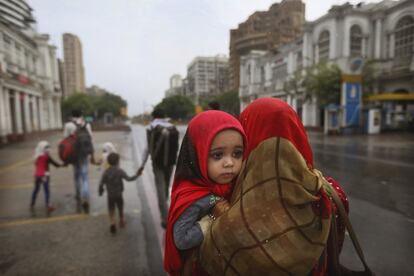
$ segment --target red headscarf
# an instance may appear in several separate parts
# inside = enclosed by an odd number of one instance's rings
[[[173,228],[174,224],[181,214],[195,201],[211,193],[225,198],[229,196],[232,188],[232,184],[218,184],[209,179],[207,169],[208,157],[211,144],[215,136],[220,132],[227,129],[233,129],[239,131],[246,143],[246,138],[242,127],[239,121],[229,114],[221,111],[211,110],[199,114],[190,121],[180,152],[177,165],[177,170],[181,169],[180,167],[186,166],[190,167],[196,165],[199,177],[196,179],[185,179],[177,177],[177,171],[173,184],[171,198],[171,203],[169,211],[166,232],[164,263],[165,270],[171,275],[178,275],[181,269],[182,263],[179,253],[175,245],[173,237]],[[196,152],[196,160],[182,161],[187,158],[185,152],[189,150]],[[190,143],[185,144],[188,138]],[[192,149],[185,148],[192,147]]]
[[[312,169],[313,167],[313,156],[303,124],[295,111],[284,101],[274,98],[260,98],[251,103],[240,115],[240,121],[246,133],[248,143],[245,150],[245,156],[248,156],[252,150],[256,148],[262,141],[272,137],[281,137],[287,139],[294,144],[297,149],[302,155]]]

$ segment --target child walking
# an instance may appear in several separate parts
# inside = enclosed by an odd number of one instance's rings
[[[233,183],[241,169],[244,146],[246,141],[244,132],[239,121],[228,113],[213,110],[200,113],[191,120],[181,146],[172,191],[166,234],[164,265],[165,270],[171,275],[199,275],[203,272],[193,254],[202,242],[211,221],[209,217],[218,217],[229,208],[228,199],[231,193]]]
[[[101,179],[98,192],[101,197],[104,191],[104,186],[106,186],[108,203],[108,207],[110,222],[110,231],[112,234],[116,234],[115,209],[116,208],[118,209],[119,217],[119,227],[123,228],[125,226],[125,222],[123,210],[123,199],[122,194],[124,189],[123,180],[132,181],[136,179],[140,175],[137,170],[135,175],[131,177],[127,175],[123,169],[119,168],[119,154],[113,152],[108,155],[107,160],[109,167],[105,171]]]
[[[56,167],[61,167],[62,165],[57,162],[49,155],[50,147],[48,141],[42,141],[38,143],[38,144],[35,150],[35,173],[34,175],[35,179],[34,188],[32,193],[31,202],[31,208],[33,211],[38,191],[42,185],[44,190],[46,206],[48,213],[52,212],[55,208],[50,204],[50,189],[49,185],[50,181],[49,166],[50,163]]]

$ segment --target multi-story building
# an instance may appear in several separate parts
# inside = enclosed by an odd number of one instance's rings
[[[17,139],[30,132],[60,128],[62,124],[61,117],[61,92],[56,55],[56,47],[48,44],[49,36],[44,34],[40,34],[35,31],[33,18],[31,14],[31,9],[24,0],[0,1],[0,144]]]
[[[165,95],[165,97],[168,97],[176,95],[184,95],[184,91],[183,80],[180,74],[174,74],[170,79],[170,85],[168,90],[166,90]]]
[[[68,33],[63,34],[64,65],[65,83],[64,87],[65,95],[63,96],[67,97],[75,93],[85,92],[85,76],[83,62],[82,47],[80,39],[76,35]]]
[[[218,55],[214,57],[197,57],[188,65],[187,72],[187,92],[186,96],[189,96],[197,105],[200,98],[209,98],[224,92],[228,90],[228,74],[229,70],[228,63],[228,59],[226,56]]]
[[[327,14],[312,22],[306,24],[303,36],[293,42],[280,47],[277,54],[264,51],[253,51],[242,58],[240,72],[241,76],[239,93],[241,101],[241,109],[257,97],[277,97],[286,101],[294,107],[301,116],[305,126],[323,126],[323,106],[318,105],[318,99],[314,98],[308,100],[304,98],[303,88],[299,85],[294,89],[287,89],[286,82],[293,79],[297,73],[303,76],[306,72],[305,68],[324,62],[337,64],[342,73],[342,98],[345,94],[347,83],[361,83],[362,68],[366,65],[371,64],[374,71],[374,78],[371,91],[367,91],[367,87],[361,87],[369,94],[364,96],[364,107],[375,106],[382,109],[382,128],[393,128],[413,120],[414,114],[414,2],[410,0],[391,1],[385,0],[378,3],[352,5],[346,4],[339,6],[333,6]],[[354,85],[358,89],[350,92],[360,94],[361,89]],[[344,105],[343,97],[340,105]],[[357,104],[362,106],[362,101]]]
[[[247,54],[252,50],[262,50],[277,51],[278,47],[291,41],[302,34],[302,27],[305,22],[305,4],[300,0],[284,0],[280,3],[276,3],[271,6],[268,11],[264,11],[256,12],[249,17],[246,21],[238,25],[238,28],[230,30],[230,88],[235,90],[239,89],[240,79],[239,75],[240,71],[240,57]]]

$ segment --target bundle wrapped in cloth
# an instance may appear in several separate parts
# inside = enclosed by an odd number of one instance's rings
[[[200,248],[199,255],[202,267],[211,275],[307,275],[319,260],[326,246],[330,227],[330,211],[323,215],[315,211],[315,203],[320,200],[320,188],[327,182],[318,171],[309,169],[303,157],[289,140],[277,137],[273,137],[264,141],[253,150],[245,162],[233,192],[230,209],[212,223]]]

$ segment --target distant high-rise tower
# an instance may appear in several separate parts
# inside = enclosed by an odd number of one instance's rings
[[[64,84],[65,98],[75,93],[85,92],[85,79],[83,63],[82,46],[80,40],[76,35],[68,33],[63,34],[64,61],[64,72],[65,76],[64,78],[65,86]]]

